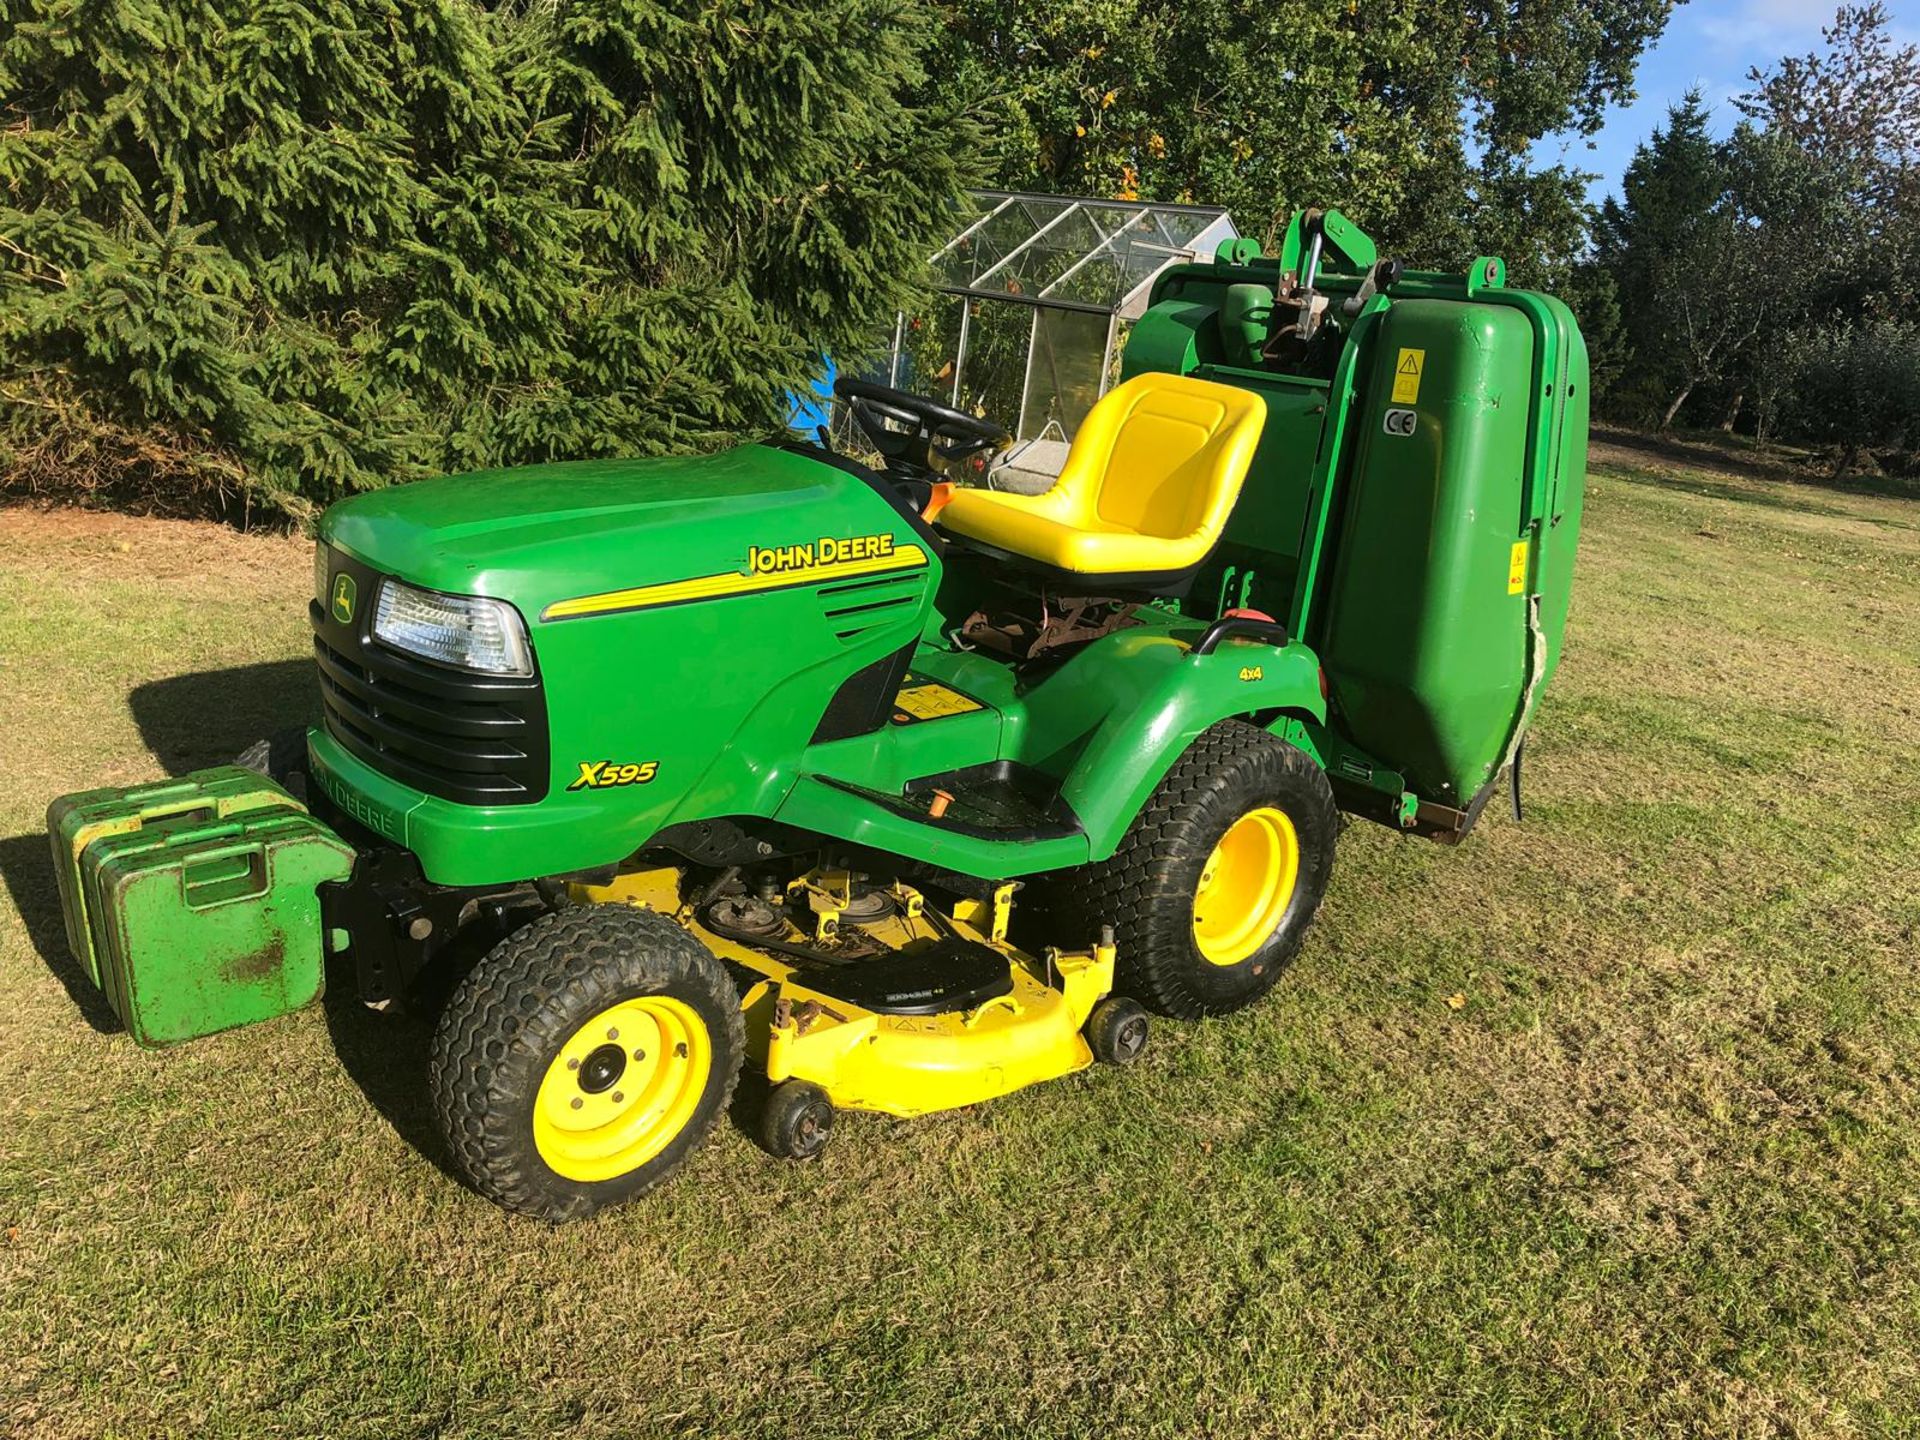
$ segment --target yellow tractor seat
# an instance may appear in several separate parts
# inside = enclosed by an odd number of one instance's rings
[[[941,527],[982,545],[1075,576],[1141,585],[1188,575],[1214,550],[1232,511],[1264,425],[1266,403],[1252,391],[1174,374],[1144,373],[1116,387],[1094,406],[1076,435],[1057,483],[1043,494],[1028,496],[972,488],[956,490],[937,518]]]

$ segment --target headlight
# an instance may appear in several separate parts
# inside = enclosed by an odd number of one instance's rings
[[[419,588],[388,578],[380,586],[373,629],[373,637],[393,649],[443,665],[505,676],[528,677],[534,672],[524,624],[512,606],[495,599],[444,594]]]

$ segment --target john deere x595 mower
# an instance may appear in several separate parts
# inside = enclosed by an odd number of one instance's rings
[[[49,817],[71,944],[140,1042],[163,1044],[287,1012],[316,997],[328,958],[379,1008],[437,1001],[429,1084],[451,1158],[477,1190],[515,1211],[571,1219],[653,1187],[709,1135],[747,1070],[761,1144],[796,1160],[819,1154],[841,1109],[909,1116],[969,1104],[1141,1051],[1149,1012],[1184,1018],[1234,1011],[1267,994],[1296,953],[1328,885],[1342,809],[1444,843],[1462,838],[1519,763],[1522,737],[1560,653],[1580,515],[1587,432],[1585,346],[1562,303],[1505,286],[1501,261],[1483,257],[1462,276],[1406,270],[1334,211],[1296,215],[1277,258],[1240,241],[1161,275],[1125,349],[1124,373],[1080,427],[1056,485],[1033,497],[976,483],[1007,434],[991,420],[874,383],[837,385],[881,464],[783,439],[699,458],[544,465],[448,478],[351,498],[321,521],[311,615],[325,721],[249,752],[244,766],[55,801]]]

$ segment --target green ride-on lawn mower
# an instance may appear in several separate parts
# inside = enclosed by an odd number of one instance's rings
[[[1056,485],[1034,497],[977,483],[1008,435],[993,422],[884,385],[837,385],[882,464],[783,439],[698,458],[540,465],[408,485],[343,501],[320,522],[312,616],[325,722],[255,748],[238,767],[55,801],[49,817],[71,945],[140,1042],[168,1043],[284,1013],[315,998],[329,957],[373,1007],[433,1004],[432,1099],[453,1162],[478,1191],[513,1210],[560,1221],[639,1194],[669,1175],[711,1132],[746,1068],[757,1140],[777,1156],[817,1156],[841,1108],[908,1116],[966,1105],[1141,1051],[1149,1012],[1184,1018],[1233,1011],[1267,994],[1297,951],[1327,888],[1341,809],[1444,842],[1461,839],[1519,761],[1523,734],[1559,656],[1579,525],[1587,436],[1585,345],[1562,303],[1505,286],[1501,261],[1483,257],[1463,276],[1408,271],[1332,210],[1295,216],[1277,258],[1240,241],[1162,274],[1127,343],[1122,377],[1082,424]]]

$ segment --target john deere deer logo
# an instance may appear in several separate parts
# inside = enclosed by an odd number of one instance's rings
[[[353,615],[356,593],[356,585],[351,575],[341,571],[335,577],[331,591],[330,608],[333,617],[342,624],[350,623]]]

